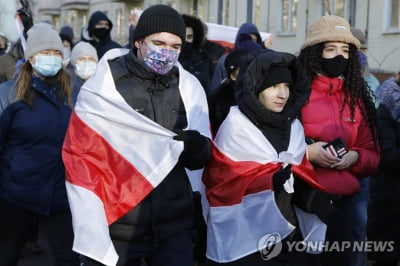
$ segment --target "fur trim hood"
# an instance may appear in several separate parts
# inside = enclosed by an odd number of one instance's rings
[[[182,17],[184,21],[186,27],[192,27],[194,36],[193,41],[193,46],[197,49],[201,47],[204,43],[205,37],[205,31],[203,22],[198,18],[194,16],[185,14],[183,14]]]
[[[380,104],[385,106],[390,112],[393,119],[400,123],[400,86],[396,81],[394,77],[393,77],[384,81],[378,88],[376,93],[376,97],[378,101]]]

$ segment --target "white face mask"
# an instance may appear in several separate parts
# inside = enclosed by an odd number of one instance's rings
[[[97,63],[92,61],[85,61],[87,62],[77,63],[75,66],[75,73],[81,78],[85,80],[86,80],[92,76],[95,72],[96,71]]]

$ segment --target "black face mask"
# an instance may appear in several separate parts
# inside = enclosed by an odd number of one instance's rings
[[[97,28],[93,29],[93,35],[94,35],[99,39],[103,39],[107,37],[110,33],[110,29],[104,28]]]
[[[341,55],[336,56],[336,57],[328,59],[323,58],[322,65],[321,64],[322,69],[326,76],[331,77],[337,77],[344,73],[347,67],[348,61],[348,59],[346,59]]]
[[[180,55],[185,57],[188,56],[190,56],[193,52],[193,43],[185,42],[182,47]]]

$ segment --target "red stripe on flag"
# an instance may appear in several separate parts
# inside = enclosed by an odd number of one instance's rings
[[[212,144],[212,158],[203,175],[203,181],[207,188],[207,197],[211,207],[238,205],[242,200],[243,196],[273,189],[272,182],[272,175],[281,168],[281,163],[274,164],[270,163],[266,165],[251,161],[242,161],[238,162],[234,161],[220,151]]]
[[[203,181],[206,186],[206,194],[211,207],[229,206],[241,203],[244,196],[267,190],[273,190],[272,180],[273,174],[281,168],[282,163],[273,163],[263,164],[252,161],[234,161],[220,151],[216,146],[212,145],[212,157],[203,175]],[[301,165],[292,165],[291,169],[294,174],[309,184],[313,187],[323,191],[327,190],[317,182],[315,174],[312,164],[304,156]]]
[[[306,182],[313,187],[320,190],[327,192],[326,188],[321,185],[317,182],[317,177],[316,179],[315,171],[312,165],[306,158],[306,156],[304,156],[302,161],[300,165],[293,165],[291,169],[294,174],[299,178]]]
[[[75,112],[73,112],[64,142],[62,154],[67,173],[67,180],[73,184],[83,187],[93,192],[100,198],[103,203],[109,225],[124,215],[142,201],[154,188],[141,173],[128,161],[120,154],[110,146],[106,139],[93,130],[79,118]]]

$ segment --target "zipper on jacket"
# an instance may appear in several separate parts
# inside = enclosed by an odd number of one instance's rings
[[[331,96],[332,94],[333,87],[333,83],[332,80],[329,80],[329,91],[328,95]]]

